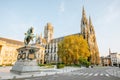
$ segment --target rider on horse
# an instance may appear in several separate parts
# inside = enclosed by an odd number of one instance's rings
[[[35,38],[34,33],[34,28],[32,27],[29,29],[28,30],[26,34],[25,32],[24,44],[27,45],[28,45],[31,40],[33,41],[34,36]]]

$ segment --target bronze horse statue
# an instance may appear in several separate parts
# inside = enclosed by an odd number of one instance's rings
[[[25,32],[24,44],[27,45],[29,44],[31,40],[33,41],[34,36],[35,38],[34,33],[34,28],[32,27],[29,29],[28,30],[26,34]]]

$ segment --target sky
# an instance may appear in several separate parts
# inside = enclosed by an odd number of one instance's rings
[[[63,36],[81,32],[80,31],[80,27],[82,14],[82,7],[84,6],[87,18],[89,18],[89,16],[91,16],[92,22],[93,25],[95,30],[96,36],[97,41],[100,54],[100,56],[104,56],[108,55],[109,49],[110,47],[111,51],[112,52],[116,52],[120,53],[120,8],[120,0],[0,0],[0,37],[3,37],[18,40],[23,41],[25,36],[24,33],[32,26],[33,26],[35,30],[35,34],[42,34],[44,37],[44,28],[48,22],[52,23],[52,24],[54,28],[54,38],[62,37]]]

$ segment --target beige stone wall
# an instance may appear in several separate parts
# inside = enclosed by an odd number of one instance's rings
[[[36,46],[41,49],[37,52],[36,57],[37,55],[37,60],[38,64],[44,64],[44,58],[45,52],[45,48],[39,45],[40,46]]]
[[[0,41],[0,65],[10,65],[15,63],[16,62],[18,53],[16,49],[20,48],[21,46],[22,48],[22,45],[12,44],[8,43],[4,41]],[[37,60],[39,64],[44,64],[44,60],[45,48],[39,45],[35,45],[39,48],[40,48],[39,52],[35,55],[37,55]]]
[[[18,53],[16,49],[20,47],[21,47],[21,45],[13,44],[8,43],[4,41],[0,41],[1,50],[0,51],[0,65],[9,65],[14,64],[17,59],[17,55]]]

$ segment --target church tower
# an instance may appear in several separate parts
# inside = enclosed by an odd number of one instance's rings
[[[46,27],[45,25],[44,33],[44,37],[46,40],[48,44],[53,38],[53,32],[54,34],[53,29],[53,27],[51,23],[47,23]]]
[[[88,42],[88,37],[89,33],[88,30],[89,32],[88,22],[84,8],[83,6],[82,14],[81,25],[81,34],[83,35],[84,39],[86,39]]]
[[[86,14],[83,6],[82,13],[81,26],[81,35],[83,35],[83,38],[87,41],[89,48],[90,54],[91,54],[88,60],[93,64],[99,64],[100,61],[99,52],[96,39],[94,27],[92,23],[90,16],[89,18],[89,22],[86,16]]]
[[[100,60],[99,54],[99,50],[97,44],[95,33],[94,27],[91,20],[91,17],[89,17],[89,38],[88,39],[89,43],[88,41],[90,50],[91,56],[91,60],[90,60],[92,64],[99,64]]]

